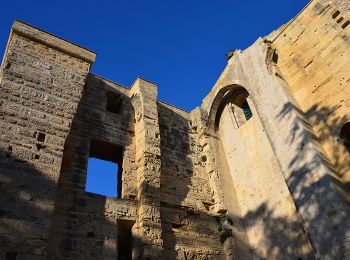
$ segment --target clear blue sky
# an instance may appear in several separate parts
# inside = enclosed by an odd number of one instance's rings
[[[92,69],[94,73],[129,87],[138,75],[158,84],[159,99],[189,111],[200,105],[202,100],[212,88],[226,64],[225,53],[232,49],[245,49],[259,37],[266,35],[291,19],[307,4],[307,0],[184,0],[111,0],[107,1],[75,0],[66,1],[46,0],[25,0],[7,1],[1,2],[0,31],[0,51],[4,52],[10,29],[14,19],[18,19],[97,52],[97,59]],[[95,160],[90,160],[89,165],[88,190],[110,196],[116,196],[116,166],[112,164],[105,165]],[[109,170],[115,174],[108,174]]]
[[[0,28],[0,44],[1,56],[4,51],[10,28],[14,19],[21,20],[97,52],[97,59],[92,69],[94,73],[129,87],[136,77],[140,76],[158,84],[160,99],[179,107],[190,110],[201,104],[202,100],[215,83],[226,63],[224,55],[229,49],[244,49],[254,42],[258,37],[266,35],[293,17],[307,4],[307,0],[177,0],[111,0],[107,1],[75,0],[66,1],[46,0],[18,0],[14,1],[2,1],[1,5]]]
[[[116,163],[108,162],[94,158],[89,158],[88,165],[88,171],[86,183],[86,191],[103,195],[111,197],[118,197],[117,190],[117,180],[118,164]]]

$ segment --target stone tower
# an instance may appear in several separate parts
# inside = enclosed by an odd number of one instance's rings
[[[350,208],[349,204],[350,158],[350,3],[346,0],[313,0],[292,20],[267,36],[259,39],[247,49],[231,51],[228,56],[228,64],[200,107],[189,112],[157,100],[157,85],[138,77],[129,89],[89,72],[96,53],[19,21],[14,21],[0,72],[0,259],[202,259],[350,259]],[[118,163],[118,199],[86,192],[87,165],[90,157]]]

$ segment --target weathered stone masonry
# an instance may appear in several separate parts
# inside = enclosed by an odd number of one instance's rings
[[[200,107],[188,112],[172,106],[157,99],[158,88],[155,84],[138,77],[129,89],[91,73],[90,69],[95,60],[95,53],[21,22],[14,21],[0,72],[0,259],[276,259],[350,259],[349,180],[350,137],[346,129],[349,119],[350,55],[349,51],[350,5],[346,0],[313,0],[288,23],[243,51],[231,51],[228,56],[228,64]],[[118,199],[86,192],[87,164],[90,156],[118,162]]]

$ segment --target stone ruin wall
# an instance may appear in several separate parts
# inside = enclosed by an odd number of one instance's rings
[[[96,58],[94,53],[18,21],[14,23],[0,72],[0,259],[122,259],[131,255],[133,259],[294,259],[298,256],[302,259],[341,259],[348,255],[350,227],[346,185],[348,175],[345,149],[336,141],[339,128],[347,119],[349,57],[347,52],[350,26],[343,28],[348,19],[349,9],[344,1],[318,1],[314,0],[294,19],[263,39],[259,39],[245,51],[235,51],[217,82],[200,107],[189,113],[157,100],[157,86],[138,77],[130,89],[90,73],[90,68]],[[88,157],[92,155],[103,156],[122,163],[120,197],[112,198],[85,191]],[[232,119],[232,108],[227,98],[242,87],[249,93],[248,101],[254,117],[237,128]],[[118,111],[107,111],[109,97],[117,101]],[[339,10],[337,20],[333,15]]]
[[[95,58],[95,54],[22,23],[15,21],[3,63],[1,89],[1,227],[1,257],[9,257],[15,252],[17,259],[41,259],[58,257],[62,259],[116,259],[118,252],[118,227],[130,225],[135,241],[134,257],[150,257],[163,254],[165,258],[220,258],[224,255],[220,235],[221,225],[219,215],[206,210],[212,203],[212,193],[209,186],[204,164],[200,159],[201,148],[196,141],[197,132],[191,127],[191,114],[156,100],[156,93],[146,93],[150,89],[156,92],[156,86],[141,79],[136,81],[131,90],[89,73],[89,69]],[[85,192],[87,161],[92,140],[98,140],[102,145],[115,144],[123,147],[122,170],[122,189],[121,200]],[[120,115],[106,111],[106,92],[114,92],[121,100]],[[146,121],[153,115],[150,105],[154,106],[158,123]],[[162,250],[152,248],[158,238]],[[153,181],[159,185],[158,189],[147,185]],[[161,142],[145,147],[155,139]],[[147,152],[155,148],[156,157]],[[137,104],[137,95],[143,99]],[[143,171],[140,163],[148,167]],[[147,243],[151,249],[145,250]],[[147,162],[142,163],[146,156]]]

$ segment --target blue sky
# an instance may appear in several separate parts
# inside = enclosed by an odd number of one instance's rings
[[[293,17],[307,4],[308,0],[215,0],[147,0],[112,0],[106,1],[76,0],[66,1],[19,0],[15,1],[2,1],[1,5],[0,28],[0,49],[3,54],[13,19],[19,19],[76,43],[97,52],[97,59],[92,69],[93,72],[126,86],[130,86],[136,77],[140,76],[158,84],[159,92],[159,99],[187,110],[191,110],[201,104],[202,100],[215,83],[226,63],[224,54],[231,49],[244,49],[254,42],[258,37],[266,35]]]
[[[118,165],[117,163],[109,162],[94,158],[89,158],[88,165],[88,171],[86,183],[86,191],[103,195],[111,197],[117,197],[117,179]]]
[[[0,29],[0,52],[4,52],[10,29],[14,19],[18,19],[97,52],[97,58],[91,72],[129,87],[138,75],[158,85],[159,99],[184,109],[191,110],[200,104],[215,83],[226,64],[225,53],[232,49],[245,49],[259,37],[266,35],[291,19],[307,4],[307,0],[194,0],[111,0],[107,1],[75,0],[66,1],[46,0],[25,0],[7,1],[3,0],[1,4]],[[109,196],[116,196],[116,165],[102,163],[96,160],[90,160],[87,190]]]

